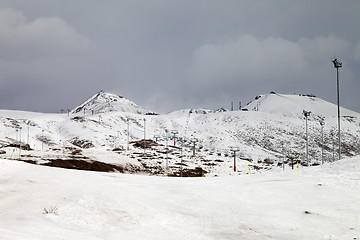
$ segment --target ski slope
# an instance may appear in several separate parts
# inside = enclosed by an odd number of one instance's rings
[[[80,151],[82,159],[99,161],[123,166],[128,165],[134,168],[154,174],[165,174],[166,161],[169,157],[170,172],[179,172],[182,164],[185,169],[203,168],[207,176],[230,175],[247,173],[248,163],[243,161],[251,158],[253,170],[276,167],[292,158],[299,158],[304,164],[306,159],[305,151],[306,141],[305,121],[302,111],[312,111],[308,121],[309,164],[319,164],[323,161],[327,162],[337,160],[337,106],[318,98],[311,96],[276,94],[259,95],[241,111],[215,111],[204,109],[184,109],[167,114],[155,115],[150,111],[137,106],[134,102],[110,93],[99,92],[77,107],[71,113],[59,114],[49,114],[18,111],[0,110],[0,146],[4,153],[0,157],[6,159],[18,158],[23,160],[36,161],[43,159],[66,159],[73,158],[66,149],[76,148]],[[346,109],[341,108],[342,155],[346,157],[360,155],[360,114]],[[128,141],[133,142],[156,138],[158,145],[147,149],[146,153],[140,148],[130,144],[127,152]],[[240,148],[237,154],[237,162],[239,171],[233,172],[233,159],[230,147]],[[32,150],[21,150],[8,146],[15,143],[28,144]],[[319,119],[324,119],[325,125],[322,130]],[[192,140],[196,139],[195,152],[194,157]],[[176,145],[173,149],[169,150],[175,139]],[[121,149],[115,153],[112,149]],[[264,164],[265,160],[272,164]],[[178,132],[174,136],[171,132]],[[173,153],[166,155],[166,151]],[[322,131],[324,138],[322,142]]]
[[[258,95],[255,100],[248,104],[246,107],[249,110],[253,110],[257,109],[259,111],[275,114],[287,116],[294,116],[301,117],[303,113],[303,110],[310,111],[313,113],[309,116],[312,118],[318,117],[322,117],[326,119],[330,119],[337,118],[337,105],[327,102],[312,95],[300,95],[278,94],[273,93],[273,94],[262,95]],[[340,107],[341,116],[359,116],[359,114],[347,109]]]
[[[132,101],[112,94],[99,92],[67,114],[51,114],[4,110],[0,110],[0,237],[5,240],[42,239],[212,239],[360,239],[360,140],[360,114],[341,108],[342,159],[337,161],[336,143],[337,119],[337,106],[312,96],[270,94],[258,96],[241,111],[186,109],[159,115],[138,106]],[[302,114],[303,109],[312,113],[308,121],[310,167],[304,167],[305,139],[305,120]],[[92,171],[76,170],[42,166],[54,162],[61,162],[63,167],[73,163],[92,164]],[[199,178],[176,178],[164,176],[180,176],[198,169]],[[160,137],[146,148],[139,146],[144,139],[154,139]],[[234,158],[229,147],[238,147],[236,167],[234,172]],[[291,168],[289,160],[298,156],[301,164]],[[111,173],[100,170],[101,166],[116,167],[117,171]],[[325,120],[323,145],[319,119]],[[197,138],[194,156],[192,141]]]
[[[70,170],[33,165],[22,162],[0,159],[0,235],[2,240],[44,239],[94,239],[108,240],[123,239],[249,239],[275,239],[279,240],[298,239],[360,239],[360,163],[360,157],[354,157],[315,167],[300,167],[298,177],[296,168],[274,169],[263,174],[219,177],[211,178],[175,178]],[[48,211],[52,208],[56,208],[55,212],[46,214],[44,208]]]

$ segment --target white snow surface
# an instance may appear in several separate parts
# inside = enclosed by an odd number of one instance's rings
[[[71,111],[72,114],[98,114],[106,112],[111,112],[115,111],[120,112],[124,112],[140,114],[154,113],[150,111],[140,107],[133,102],[123,97],[113,94],[100,91],[87,100],[83,103]]]
[[[249,110],[259,109],[257,110],[274,114],[281,114],[287,116],[302,116],[303,110],[312,112],[311,116],[312,115],[319,116],[327,118],[333,118],[337,117],[337,105],[330,103],[311,95],[308,96],[304,95],[298,95],[276,94],[269,94],[265,95],[261,95],[257,96],[255,100],[248,104],[245,108]],[[352,116],[357,114],[352,111],[344,108],[340,108],[341,116]]]
[[[300,167],[298,177],[296,168],[274,169],[263,174],[199,178],[175,178],[70,170],[28,164],[23,162],[0,159],[0,235],[2,240],[95,239],[109,240],[126,239],[255,239],[275,239],[279,240],[300,239],[316,240],[355,239],[360,239],[360,156],[345,159],[315,167]],[[56,208],[53,213],[46,214],[51,208]]]
[[[315,97],[279,94],[261,95],[245,107],[249,111],[224,111],[214,112],[204,109],[188,109],[161,115],[145,115],[152,112],[143,109],[127,99],[111,94],[100,92],[68,114],[51,114],[4,110],[0,110],[0,239],[11,240],[28,239],[32,240],[53,239],[284,239],[360,239],[360,114],[346,109],[341,109],[342,160],[337,161],[337,109],[335,105]],[[39,165],[53,160],[94,161],[128,167],[128,174],[63,169]],[[289,165],[288,159],[298,157],[304,163],[305,143],[305,121],[302,110],[313,112],[308,121],[310,165],[324,160],[324,165],[305,167],[300,164],[293,169]],[[169,174],[179,175],[179,171],[200,168],[206,171],[204,177],[194,178],[165,177],[166,156],[169,164]],[[144,150],[131,143],[127,152],[127,137],[131,141],[143,140],[145,134],[146,139],[161,136],[156,145]],[[234,162],[229,146],[238,147],[236,171],[232,170]],[[323,145],[321,139],[320,118],[325,120]],[[185,141],[182,145],[177,139],[170,139],[174,132]],[[191,141],[197,138],[194,157]],[[31,150],[20,149],[19,145],[25,146],[30,145]]]
[[[169,156],[170,171],[178,171],[182,155],[185,163],[184,168],[200,167],[207,171],[207,176],[239,174],[247,173],[247,162],[237,161],[239,171],[235,174],[232,169],[233,163],[231,147],[238,147],[237,158],[252,159],[255,168],[275,167],[285,159],[298,157],[304,162],[306,150],[305,120],[302,111],[312,111],[308,121],[309,164],[317,164],[337,159],[337,106],[315,97],[280,94],[260,95],[245,107],[249,111],[226,111],[214,112],[204,109],[187,109],[160,115],[145,115],[151,111],[144,110],[131,101],[113,94],[99,92],[86,101],[69,114],[51,114],[4,110],[0,110],[0,147],[6,152],[0,157],[8,159],[21,158],[26,160],[68,158],[63,148],[68,147],[82,148],[82,155],[88,159],[121,165],[129,164],[142,168],[146,165],[156,167],[163,175],[166,163],[164,152],[167,144],[172,145],[173,130],[177,132],[176,137],[184,138],[183,151],[180,151],[180,142],[176,141],[177,146]],[[342,157],[360,156],[360,114],[346,109],[341,108]],[[126,149],[128,137],[130,142],[144,139],[144,134],[147,139],[152,139],[156,136],[161,137],[157,140],[160,145],[147,150],[151,158],[143,159],[138,156],[143,151],[130,144],[129,151],[112,152],[114,148]],[[15,142],[30,145],[31,151],[18,151],[6,146]],[[193,156],[191,139],[198,138],[196,145],[196,157]],[[324,144],[322,144],[322,129],[319,123],[320,118],[324,119],[325,125],[323,129]],[[269,159],[273,164],[269,166],[263,164],[265,159]],[[74,142],[84,143],[75,146]]]

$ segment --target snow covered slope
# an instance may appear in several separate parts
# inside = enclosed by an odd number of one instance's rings
[[[248,104],[245,108],[251,111],[259,111],[286,116],[295,116],[299,117],[303,115],[303,110],[310,111],[313,113],[311,114],[318,117],[321,116],[327,118],[332,118],[337,117],[337,105],[327,102],[321,99],[311,95],[294,95],[278,94],[272,93],[274,94],[261,95],[257,96],[254,101]],[[341,107],[340,111],[342,117],[352,117],[359,118],[360,114],[350,110]]]
[[[337,125],[336,106],[315,97],[277,94],[261,95],[246,107],[248,111],[218,111],[187,109],[163,115],[147,115],[150,111],[144,110],[129,100],[107,93],[98,93],[68,114],[49,114],[18,111],[0,110],[0,238],[5,240],[38,239],[149,239],[233,239],[360,239],[360,212],[359,208],[360,174],[360,114],[345,109],[341,109],[342,160],[337,161]],[[313,112],[308,122],[310,167],[304,167],[305,141],[305,122],[302,110]],[[167,176],[208,176],[199,178],[176,178],[158,177]],[[324,143],[321,138],[320,118],[324,119]],[[235,161],[229,146],[238,148]],[[301,164],[292,165],[298,157]],[[69,169],[51,168],[46,166],[60,167]],[[92,170],[81,171],[72,169]]]
[[[338,158],[337,151],[337,110],[335,105],[314,97],[276,94],[262,95],[247,106],[248,111],[228,111],[212,112],[208,110],[194,110],[188,109],[162,115],[145,115],[150,112],[139,107],[133,102],[111,94],[100,92],[78,107],[70,114],[46,114],[4,110],[0,110],[0,146],[3,151],[1,158],[10,159],[18,158],[33,162],[37,162],[44,159],[48,161],[59,159],[74,159],[91,160],[121,165],[130,173],[135,169],[156,174],[165,174],[167,163],[172,174],[179,175],[180,170],[193,170],[201,168],[208,176],[236,174],[247,174],[248,159],[252,159],[251,170],[265,170],[283,163],[288,164],[291,159],[298,158],[304,163],[306,142],[305,121],[302,110],[312,111],[308,123],[310,164],[318,164],[324,161],[332,161]],[[342,156],[350,156],[360,155],[360,114],[342,108],[341,128],[342,144]],[[234,174],[233,167],[233,157],[229,147],[237,147],[238,169]],[[146,139],[153,139],[156,143],[144,150],[142,145],[135,142],[143,140],[145,134]],[[323,130],[324,142],[322,142],[322,129],[319,123],[320,116],[326,121]],[[20,142],[23,147],[27,143],[32,150],[19,150]],[[82,152],[75,157],[73,152]],[[195,156],[193,151],[195,141]],[[256,107],[256,111],[251,111]]]
[[[123,97],[113,94],[107,93],[100,91],[87,100],[83,103],[71,111],[72,114],[96,114],[115,111],[118,112],[124,112],[142,114],[155,114],[148,110],[142,108],[137,105],[133,102]]]
[[[32,165],[21,162],[0,159],[0,235],[2,240],[21,240],[25,239],[48,240],[60,240],[80,239],[84,240],[153,239],[225,239],[234,240],[243,239],[252,240],[327,239],[360,239],[360,233],[360,163],[360,157],[354,157],[312,168],[300,167],[298,177],[296,169],[287,168],[270,171],[263,174],[213,178],[171,178],[69,170]]]

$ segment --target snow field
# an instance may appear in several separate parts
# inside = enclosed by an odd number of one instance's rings
[[[80,171],[38,166],[16,161],[0,160],[0,233],[1,239],[96,239],[256,239],[360,239],[360,233],[360,173],[359,156],[316,167],[300,168],[300,176],[296,176],[296,170],[287,169],[274,169],[263,174],[205,178],[174,178]],[[57,213],[43,214],[44,210],[57,207]]]
[[[114,148],[126,149],[129,125],[129,141],[137,141],[144,138],[144,128],[147,139],[153,139],[155,135],[162,137],[158,142],[165,146],[165,137],[172,137],[171,130],[178,130],[177,137],[185,138],[188,142],[185,147],[187,151],[191,151],[189,140],[197,137],[197,154],[199,158],[212,161],[219,160],[214,167],[207,167],[211,172],[206,176],[225,175],[232,174],[231,168],[232,163],[230,147],[236,147],[240,149],[236,158],[254,159],[254,163],[270,159],[276,167],[282,159],[299,156],[301,160],[305,160],[306,147],[305,128],[305,122],[302,110],[313,111],[308,122],[310,163],[320,163],[322,154],[321,149],[324,149],[324,161],[330,161],[337,158],[337,142],[336,135],[337,129],[336,106],[317,98],[305,96],[278,94],[262,95],[245,107],[250,111],[236,111],[214,112],[203,109],[192,109],[180,110],[169,114],[157,115],[143,115],[144,110],[131,101],[112,94],[102,92],[95,95],[75,109],[72,114],[46,114],[18,111],[0,110],[0,146],[4,147],[15,142],[29,143],[34,152],[27,154],[38,155],[50,155],[67,158],[59,154],[67,147],[75,147],[74,141],[89,143],[90,148],[85,150],[83,146],[76,145],[89,160],[94,160],[122,165],[128,163],[140,166],[139,157],[135,154],[142,151],[131,146],[130,152],[111,153]],[[341,123],[343,156],[349,156],[360,155],[360,114],[345,109],[341,109],[343,117]],[[324,136],[324,148],[321,137],[321,127],[318,121],[320,117],[325,117]],[[192,167],[204,167],[198,160],[187,159],[187,164]],[[169,161],[174,164],[179,164],[180,158],[178,154],[174,159]],[[155,161],[152,159],[144,161],[149,165],[154,165]],[[237,166],[244,172],[247,163]],[[169,146],[174,141],[169,139]],[[166,166],[162,160],[161,167]]]

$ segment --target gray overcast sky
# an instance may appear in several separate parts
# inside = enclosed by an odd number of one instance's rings
[[[15,109],[45,112],[58,112],[62,109],[72,109],[100,90],[116,93],[134,101],[139,105],[155,111],[166,112],[183,108],[205,108],[216,109],[222,107],[230,108],[230,102],[246,104],[257,95],[273,91],[281,93],[311,93],[325,100],[336,103],[336,71],[331,62],[335,55],[343,64],[340,73],[341,106],[360,112],[360,0],[304,0],[300,1],[272,0],[128,0],[31,0],[0,0],[0,109]]]

